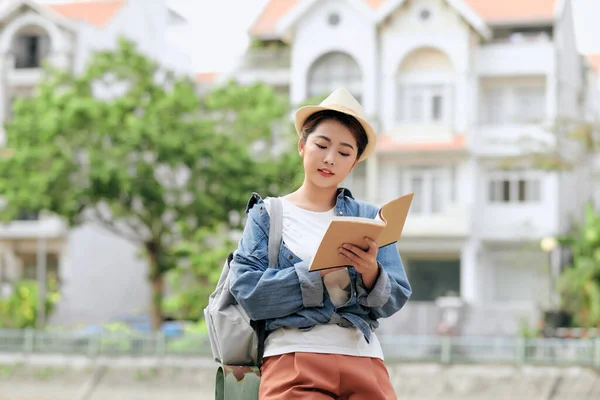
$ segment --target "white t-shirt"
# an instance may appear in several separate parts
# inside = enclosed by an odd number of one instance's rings
[[[366,341],[361,331],[354,327],[346,328],[333,324],[325,325],[316,325],[308,331],[302,331],[296,328],[280,328],[269,335],[265,343],[265,357],[295,352],[327,353],[378,358],[383,359],[383,353],[377,337],[372,331],[370,343]],[[324,212],[312,212],[296,206],[282,197],[283,217],[283,240],[288,248],[299,257],[304,260],[310,259],[316,250],[320,240],[331,219],[335,214],[335,209]],[[339,306],[347,302],[349,298],[349,292],[350,278],[347,270],[341,270],[326,275],[323,280],[334,305]],[[270,213],[270,198],[265,198],[265,205]]]

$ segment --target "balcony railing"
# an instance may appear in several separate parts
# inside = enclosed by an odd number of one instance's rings
[[[247,70],[268,69],[286,69],[290,68],[291,62],[291,53],[289,49],[249,49],[242,59],[241,68]]]

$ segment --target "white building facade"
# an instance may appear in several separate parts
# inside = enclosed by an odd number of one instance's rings
[[[576,49],[571,1],[546,0],[534,2],[470,0],[270,0],[250,32],[254,40],[264,45],[251,48],[235,76],[242,82],[263,81],[290,95],[292,105],[345,86],[359,99],[374,122],[379,133],[376,155],[356,168],[348,183],[356,197],[380,204],[411,191],[416,195],[399,246],[413,289],[413,297],[406,309],[383,327],[394,333],[435,333],[439,314],[434,300],[453,291],[467,304],[463,330],[472,334],[517,334],[523,320],[533,325],[541,312],[554,306],[550,269],[555,276],[562,262],[559,248],[549,257],[540,250],[540,239],[565,233],[580,214],[584,203],[592,198],[591,177],[588,160],[576,161],[571,171],[549,171],[526,161],[533,152],[564,147],[550,128],[563,119],[582,121],[594,114],[585,100],[590,87],[588,65]],[[276,62],[251,62],[268,59],[270,53]],[[568,155],[581,154],[576,145]]]
[[[166,0],[118,0],[64,1],[0,0],[0,122],[10,118],[12,100],[18,97],[32,95],[42,76],[42,62],[48,61],[75,74],[82,72],[94,51],[115,48],[119,37],[123,36],[136,42],[139,49],[168,68],[179,73],[194,76],[189,59],[166,42],[171,29],[178,29],[187,22],[166,4]],[[138,257],[139,251],[135,246],[95,226],[85,226],[69,229],[60,218],[24,212],[16,221],[0,226],[0,295],[8,295],[14,283],[22,278],[36,279],[37,257],[46,254],[46,275],[54,275],[60,279],[62,298],[50,322],[60,324],[71,324],[104,322],[147,310],[151,299],[147,276],[147,264]],[[5,145],[4,133],[0,131],[0,147]]]

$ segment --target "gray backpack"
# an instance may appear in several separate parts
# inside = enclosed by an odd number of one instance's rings
[[[208,306],[203,310],[208,330],[208,334],[213,356],[216,361],[224,365],[245,366],[261,366],[264,348],[265,330],[265,321],[252,321],[230,293],[229,265],[234,256],[232,252],[225,263],[215,290],[209,297]],[[271,198],[270,223],[268,250],[269,268],[276,268],[282,234],[282,207],[280,198]]]

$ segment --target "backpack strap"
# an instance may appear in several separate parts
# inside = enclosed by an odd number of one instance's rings
[[[283,212],[281,199],[277,197],[278,198],[272,198],[270,202],[270,224],[269,237],[268,250],[269,268],[275,268],[278,263],[278,259],[282,238],[282,216]]]
[[[282,238],[283,222],[282,224],[283,214],[281,198],[276,198],[271,198],[269,216],[270,214],[270,222],[269,235],[268,250],[269,268],[276,268],[278,263],[278,259]],[[255,325],[254,327],[257,334],[258,343],[257,356],[257,366],[260,368],[262,364],[266,337],[266,325],[265,320],[255,321]]]

